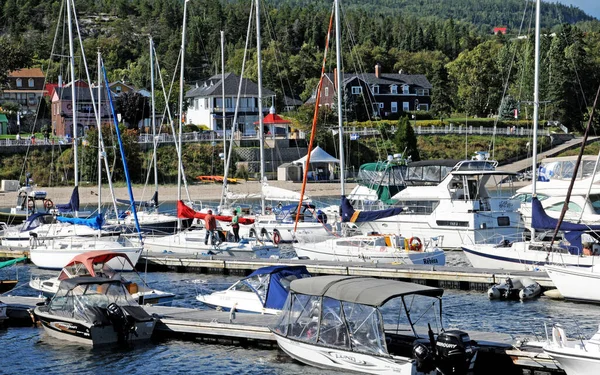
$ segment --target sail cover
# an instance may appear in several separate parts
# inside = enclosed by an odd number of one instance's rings
[[[137,207],[146,208],[151,208],[158,207],[158,191],[155,191],[154,195],[152,196],[151,200],[147,201],[134,201],[134,205]],[[131,204],[130,200],[120,199],[116,199],[117,202],[121,204],[131,205]]]
[[[96,229],[101,229],[104,222],[104,218],[102,214],[100,214],[93,217],[85,219],[83,218],[78,218],[59,216],[56,217],[56,220],[60,222],[67,223],[82,225],[85,225],[91,228]]]
[[[355,210],[349,201],[345,196],[341,196],[341,208],[342,222],[364,222],[371,221],[397,215],[403,211],[401,207],[372,211],[365,211]]]
[[[192,219],[190,218],[203,219],[207,214],[205,213],[197,212],[191,208],[186,205],[183,201],[179,200],[177,203],[177,214],[179,218],[183,218]],[[226,222],[232,222],[232,216],[224,215],[214,215],[215,219],[219,221]],[[254,223],[254,219],[250,218],[239,217],[239,224],[249,225]]]
[[[58,209],[60,213],[69,212],[75,212],[79,211],[80,205],[80,201],[79,197],[78,186],[75,186],[71,195],[71,197],[69,203],[65,204],[57,204],[56,207]]]

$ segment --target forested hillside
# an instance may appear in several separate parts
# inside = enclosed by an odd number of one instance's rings
[[[343,59],[345,72],[372,72],[375,64],[380,62],[384,72],[404,71],[413,74],[425,74],[434,87],[432,113],[440,118],[456,111],[479,116],[508,113],[515,107],[530,117],[533,80],[532,3],[515,0],[343,0]],[[89,65],[93,70],[96,50],[102,51],[111,80],[124,80],[140,88],[149,88],[148,34],[153,36],[165,81],[170,82],[175,74],[180,45],[183,0],[75,0]],[[542,57],[541,98],[546,102],[541,113],[545,119],[559,120],[574,129],[579,129],[600,79],[600,24],[575,8],[557,4],[544,3],[542,14],[544,23]],[[319,76],[331,7],[331,1],[271,0],[262,4],[263,60],[263,83],[277,93],[280,101],[284,95],[306,99],[315,87]],[[49,79],[54,82],[59,74],[65,75],[65,39],[63,25],[57,29],[62,0],[0,0],[0,86],[7,70],[25,66],[39,66],[49,71]],[[251,0],[194,0],[188,3],[188,25],[186,51],[186,81],[190,83],[220,71],[220,30],[224,30],[226,37],[226,69],[240,74],[250,9]],[[256,52],[253,40],[245,76],[255,79]],[[507,26],[507,35],[493,36],[491,26]],[[81,59],[77,58],[79,74],[81,78]]]

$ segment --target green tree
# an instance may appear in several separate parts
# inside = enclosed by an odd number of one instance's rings
[[[399,118],[395,135],[395,143],[397,152],[404,153],[405,157],[410,157],[412,161],[419,161],[420,157],[417,143],[417,139],[408,117],[404,115],[404,117]]]
[[[138,123],[143,119],[150,117],[150,106],[147,98],[136,92],[127,92],[119,95],[117,99],[117,110],[121,115],[123,120],[127,125],[127,129],[138,129]]]

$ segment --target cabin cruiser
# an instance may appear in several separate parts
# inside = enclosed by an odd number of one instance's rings
[[[445,374],[466,374],[473,367],[477,351],[466,332],[455,330],[442,331],[441,298],[444,289],[397,281],[355,276],[321,276],[291,281],[290,292],[278,321],[271,329],[281,349],[293,358],[306,364],[320,368],[372,374],[436,374],[438,369]],[[439,328],[440,332],[436,335],[431,327]],[[421,328],[416,324],[425,324],[429,327]]]
[[[563,327],[559,324],[555,324],[552,330],[552,340],[547,343],[543,348],[544,352],[557,361],[567,374],[582,375],[595,375],[600,373],[600,328],[589,340],[575,339],[568,339]]]
[[[392,206],[404,208],[400,214],[383,219],[358,224],[358,229],[365,233],[375,232],[380,233],[401,233],[422,238],[440,238],[439,246],[443,248],[460,248],[462,244],[496,242],[500,238],[507,236],[520,236],[523,231],[519,210],[520,200],[494,197],[485,187],[491,179],[506,177],[510,172],[496,170],[497,162],[479,157],[472,160],[432,160],[412,162],[408,163],[404,180],[407,186],[390,199],[395,202]],[[382,201],[371,202],[355,200],[353,202],[357,208],[367,210],[384,208]],[[352,199],[352,192],[348,197]]]
[[[34,309],[34,313],[48,335],[57,338],[94,346],[106,344],[125,343],[135,340],[146,340],[151,337],[156,323],[155,319],[143,310],[127,291],[120,280],[95,277],[76,277],[61,281],[57,292],[47,305],[38,306]]]
[[[295,266],[278,265],[259,268],[247,277],[240,280],[224,291],[218,291],[208,294],[200,294],[195,298],[199,301],[218,310],[246,312],[275,315],[280,313],[289,292],[289,285],[293,280],[310,277],[310,273],[307,271],[305,266]]]
[[[46,212],[52,209],[54,206],[53,202],[49,199],[47,199],[47,192],[36,188],[28,184],[18,189],[16,205],[10,208],[10,212],[0,211],[0,221],[8,225],[15,225],[20,224],[33,214],[37,213]],[[29,181],[30,175],[28,174],[27,180]]]
[[[45,296],[49,298],[56,294],[58,290],[60,282],[67,279],[84,276],[93,277],[103,277],[121,280],[133,298],[141,305],[146,304],[170,306],[175,295],[171,293],[160,291],[149,287],[136,271],[134,265],[125,253],[121,253],[109,251],[91,251],[76,256],[67,264],[63,268],[58,276],[50,279],[42,280],[38,278],[31,279],[29,285],[34,289],[39,291]],[[136,282],[124,279],[120,272],[125,270],[133,271],[137,278]]]

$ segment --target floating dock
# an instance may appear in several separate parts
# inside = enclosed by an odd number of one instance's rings
[[[490,286],[504,281],[507,277],[528,276],[541,285],[543,289],[549,289],[555,287],[551,279],[547,276],[546,272],[510,271],[499,269],[480,269],[471,267],[392,264],[381,264],[366,262],[340,262],[328,261],[280,259],[245,259],[221,256],[208,256],[200,255],[196,257],[188,254],[145,253],[138,262],[138,266],[147,265],[149,270],[165,270],[180,272],[219,273],[228,275],[247,276],[253,271],[259,268],[272,265],[305,265],[310,273],[314,275],[345,275],[378,277],[412,282],[449,289],[472,290],[486,291]]]

